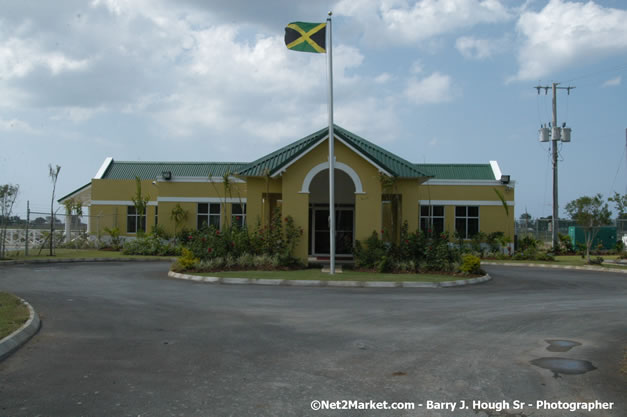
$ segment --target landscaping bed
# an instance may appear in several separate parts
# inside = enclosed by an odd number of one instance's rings
[[[278,279],[287,280],[354,281],[374,281],[397,282],[405,281],[418,282],[442,282],[479,277],[481,275],[471,275],[435,273],[423,273],[419,274],[403,273],[384,273],[344,270],[340,273],[332,275],[319,269],[299,269],[295,270],[276,270],[270,271],[248,270],[192,273],[192,275],[208,276],[224,278]]]

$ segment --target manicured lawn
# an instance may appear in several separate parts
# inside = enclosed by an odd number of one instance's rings
[[[230,278],[282,279],[287,280],[321,280],[354,281],[389,281],[394,282],[405,281],[434,282],[453,281],[472,277],[455,276],[442,274],[394,274],[363,272],[348,270],[333,275],[323,272],[319,269],[302,269],[304,270],[282,271],[232,271],[201,273],[194,274],[197,275]]]
[[[559,255],[555,257],[555,261],[539,261],[517,260],[501,260],[485,259],[484,262],[505,263],[519,263],[524,264],[528,263],[533,264],[543,264],[567,266],[591,266],[586,263],[586,259],[578,255]],[[610,268],[623,269],[627,269],[627,266],[603,264],[604,265],[592,265],[595,266],[600,266]],[[607,255],[603,256],[604,260],[614,260],[619,257],[616,255]],[[595,256],[591,256],[591,260],[595,258]]]
[[[0,292],[0,339],[4,338],[23,325],[28,320],[29,316],[28,308],[24,305],[20,299],[8,293]]]
[[[9,253],[8,257],[13,260],[39,259],[64,258],[143,258],[159,258],[152,256],[128,255],[123,254],[121,251],[113,251],[90,249],[64,249],[60,248],[54,250],[55,256],[52,257],[48,256],[49,250],[43,249],[40,255],[38,255],[39,249],[34,250],[30,248],[28,257],[25,256],[23,251]]]

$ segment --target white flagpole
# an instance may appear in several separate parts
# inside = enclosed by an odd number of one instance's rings
[[[329,11],[327,20],[328,38],[326,48],[327,52],[328,70],[328,78],[329,82],[328,97],[329,143],[329,218],[330,240],[330,260],[329,275],[335,274],[335,204],[334,169],[335,165],[334,146],[333,105],[333,83],[332,60],[332,23],[331,18],[333,12]]]

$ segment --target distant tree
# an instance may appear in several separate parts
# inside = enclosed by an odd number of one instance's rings
[[[49,237],[50,243],[50,251],[49,255],[53,257],[54,235],[54,206],[53,208],[57,181],[61,166],[57,165],[54,169],[51,164],[49,164],[49,176],[53,185],[51,201],[51,212],[50,231],[50,239]]]
[[[528,221],[532,220],[532,216],[527,212],[520,214],[520,220],[527,221]]]
[[[615,192],[613,197],[609,197],[607,201],[613,202],[617,211],[618,219],[627,219],[627,194],[622,195],[617,192]]]
[[[40,226],[48,223],[48,222],[45,218],[41,217],[36,217],[32,222],[33,225],[37,225]]]
[[[0,186],[0,229],[0,259],[5,258],[6,248],[6,238],[8,225],[9,225],[13,208],[15,202],[19,191],[19,185],[4,184]]]
[[[593,197],[584,196],[570,202],[565,207],[566,211],[576,223],[584,229],[584,235],[586,247],[586,258],[588,263],[590,263],[590,250],[592,243],[598,232],[600,227],[604,225],[609,225],[611,214],[607,204],[603,202],[601,194],[598,194]]]

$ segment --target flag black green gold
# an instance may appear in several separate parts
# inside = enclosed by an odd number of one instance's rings
[[[305,52],[320,53],[326,53],[326,23],[291,22],[285,29],[285,43],[288,49]]]

